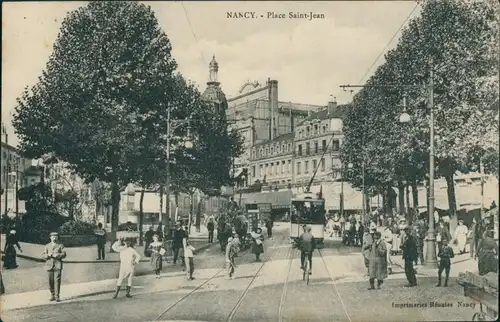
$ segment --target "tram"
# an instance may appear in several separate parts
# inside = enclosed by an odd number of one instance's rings
[[[324,241],[325,219],[325,201],[323,198],[319,198],[315,193],[308,192],[296,195],[291,201],[290,232],[290,238],[295,246],[298,239],[303,232],[302,226],[306,225],[311,228],[311,232],[315,239],[316,243],[319,247],[322,247]]]

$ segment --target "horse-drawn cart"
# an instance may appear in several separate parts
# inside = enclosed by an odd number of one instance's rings
[[[484,276],[480,276],[476,274],[467,271],[466,273],[461,273],[458,279],[458,283],[464,287],[464,295],[474,300],[480,304],[480,311],[473,314],[472,321],[494,321],[498,319],[498,274],[494,273],[489,273]]]

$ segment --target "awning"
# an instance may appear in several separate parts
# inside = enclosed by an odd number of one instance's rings
[[[245,169],[246,168],[240,168],[233,170],[232,168],[230,171],[230,176],[234,178],[238,178],[239,177],[244,173]]]
[[[257,203],[268,203],[272,205],[272,209],[289,209],[292,197],[292,193],[289,189],[284,191],[278,191],[261,193],[257,193],[243,194],[242,197],[245,201],[246,204]]]

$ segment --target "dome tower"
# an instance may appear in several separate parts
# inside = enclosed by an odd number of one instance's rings
[[[207,83],[207,87],[202,95],[202,99],[206,101],[211,103],[215,111],[219,114],[225,118],[228,105],[226,97],[220,87],[220,82],[218,82],[218,74],[219,66],[216,60],[214,55],[209,65],[209,80]]]

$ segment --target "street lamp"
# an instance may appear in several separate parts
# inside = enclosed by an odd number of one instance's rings
[[[427,238],[427,250],[425,258],[425,266],[436,268],[437,266],[436,241],[434,222],[434,202],[435,198],[434,193],[434,131],[433,91],[434,89],[433,78],[433,71],[431,67],[430,74],[430,81],[428,86],[426,86],[429,92],[429,99],[428,101],[430,120],[429,124],[430,130],[429,165],[429,197],[428,218],[429,226]],[[410,115],[406,111],[406,95],[403,98],[403,106],[404,110],[400,117],[400,123],[409,123],[411,119]]]

